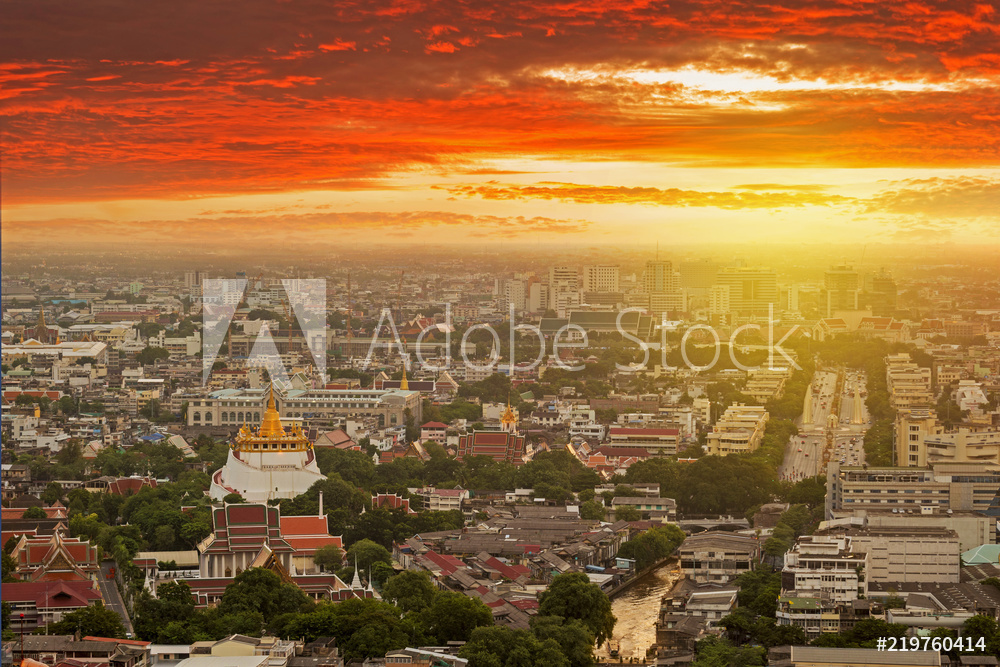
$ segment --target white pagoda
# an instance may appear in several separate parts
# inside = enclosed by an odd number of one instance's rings
[[[248,502],[266,503],[270,499],[293,498],[307,491],[315,482],[326,479],[317,466],[313,445],[298,426],[293,426],[286,432],[282,425],[274,400],[274,388],[272,384],[261,426],[255,429],[244,425],[232,443],[225,466],[213,473],[209,495],[218,501],[235,492]]]

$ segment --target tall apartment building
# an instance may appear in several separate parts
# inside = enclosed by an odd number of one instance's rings
[[[641,448],[654,455],[674,455],[678,452],[679,436],[679,430],[672,428],[629,428],[612,426],[609,431],[609,441],[608,446],[615,448]]]
[[[565,317],[568,311],[579,306],[580,302],[580,282],[577,267],[557,266],[550,268],[549,277],[549,302],[548,307],[556,310],[560,317]]]
[[[681,571],[685,577],[699,584],[724,584],[753,569],[760,560],[762,542],[756,537],[732,534],[718,531],[710,531],[694,535],[684,541],[679,550]]]
[[[527,300],[527,309],[533,313],[542,313],[550,307],[549,290],[549,285],[541,282],[532,282],[529,286]]]
[[[670,293],[649,293],[649,304],[648,308],[651,313],[681,313],[687,311],[688,303],[686,291],[678,291]]]
[[[710,315],[725,315],[729,313],[731,309],[730,294],[730,289],[728,285],[714,285],[708,290],[709,308]]]
[[[587,265],[583,267],[582,284],[582,290],[585,292],[620,292],[620,267],[616,265]]]
[[[651,260],[647,261],[643,281],[644,291],[648,293],[670,293],[679,291],[680,287],[680,277],[674,270],[672,261],[668,260]]]
[[[897,306],[898,290],[895,282],[891,275],[882,268],[877,274],[870,274],[865,277],[864,284],[863,301],[862,305],[870,308],[874,316],[888,317],[894,314]]]
[[[554,291],[578,291],[580,288],[579,273],[577,267],[563,266],[550,267],[549,274],[549,282],[550,290]]]
[[[679,313],[687,310],[687,296],[680,286],[680,276],[675,270],[670,260],[656,260],[647,262],[643,280],[643,288],[648,297],[648,303],[645,304],[652,313]]]
[[[1000,465],[976,463],[937,463],[924,468],[896,467],[841,466],[836,460],[828,463],[826,506],[826,518],[830,519],[845,512],[864,509],[889,510],[915,513],[954,510],[973,510],[988,513],[1000,487]]]
[[[923,467],[928,464],[926,447],[924,441],[926,435],[939,432],[943,430],[937,419],[935,411],[928,407],[918,407],[898,410],[894,428],[894,438],[895,460],[898,465],[912,467]]]
[[[777,307],[778,299],[777,276],[773,270],[761,267],[724,267],[718,272],[716,284],[729,287],[730,309],[740,315],[768,315],[770,305]]]
[[[513,304],[514,310],[519,312],[525,310],[527,305],[527,285],[525,281],[520,279],[511,279],[504,281],[502,294],[508,308]]]
[[[708,435],[706,447],[708,454],[723,456],[733,453],[748,453],[756,450],[760,445],[769,416],[764,407],[750,405],[734,404],[729,406]]]
[[[786,596],[808,597],[831,602],[851,602],[867,596],[868,590],[866,574],[868,567],[868,553],[856,548],[852,538],[847,536],[811,535],[800,537],[784,557],[784,565],[781,576],[781,595]]]
[[[931,389],[931,369],[919,366],[911,360],[910,354],[905,353],[886,356],[886,373],[887,389],[892,407],[897,410],[925,406],[934,404]]]
[[[835,266],[826,271],[824,275],[824,284],[826,296],[826,317],[832,317],[835,312],[858,310],[859,306],[859,274],[849,266]]]

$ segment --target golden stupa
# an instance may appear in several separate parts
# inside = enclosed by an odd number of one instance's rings
[[[500,421],[501,421],[502,430],[513,433],[516,431],[518,419],[515,413],[511,407],[508,399],[506,410],[502,413]]]
[[[304,451],[312,448],[312,444],[303,432],[299,425],[293,425],[287,433],[282,424],[274,399],[274,388],[273,383],[270,388],[267,406],[260,426],[255,428],[245,425],[239,431],[232,445],[233,450],[244,452],[286,451]]]

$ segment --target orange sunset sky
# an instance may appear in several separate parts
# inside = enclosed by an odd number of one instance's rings
[[[487,238],[617,244],[662,241],[904,242],[997,243],[1000,231],[1000,2],[825,0],[798,3],[616,0],[605,2],[490,2],[203,0],[48,2],[5,3],[0,71],[3,123],[2,228],[5,241],[128,238],[198,244],[265,233],[299,239],[470,242]]]

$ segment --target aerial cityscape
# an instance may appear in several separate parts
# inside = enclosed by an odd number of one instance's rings
[[[333,4],[269,0],[7,4],[2,32],[2,276],[2,664],[24,667],[592,667],[599,665],[840,667],[1000,665],[1000,8],[988,3],[865,3],[841,0],[765,5],[719,2],[480,3],[397,0]]]

